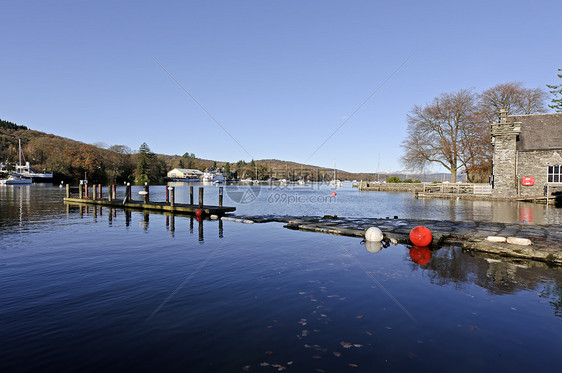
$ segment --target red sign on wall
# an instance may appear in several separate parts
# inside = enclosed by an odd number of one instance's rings
[[[523,177],[522,180],[522,185],[527,186],[533,186],[535,181],[533,177]]]

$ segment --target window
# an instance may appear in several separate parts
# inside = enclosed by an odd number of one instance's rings
[[[558,165],[554,166],[548,166],[548,170],[547,179],[548,182],[556,182],[554,183],[562,182],[562,166]]]

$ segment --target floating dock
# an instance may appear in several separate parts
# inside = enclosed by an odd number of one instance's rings
[[[219,206],[203,204],[203,188],[199,186],[199,199],[198,203],[194,203],[193,186],[190,186],[190,204],[179,203],[175,203],[175,187],[166,187],[166,201],[162,202],[149,201],[149,186],[145,185],[139,194],[143,197],[143,201],[136,201],[131,198],[131,188],[130,184],[126,186],[125,198],[121,199],[116,199],[116,189],[115,185],[109,186],[107,196],[102,196],[102,189],[101,185],[94,185],[91,189],[91,194],[87,193],[89,189],[87,184],[72,188],[68,185],[66,187],[66,196],[64,199],[64,203],[85,204],[109,207],[115,207],[176,213],[189,214],[197,214],[200,209],[202,215],[216,215],[221,216],[229,212],[235,211],[236,207],[223,206],[223,187],[219,187]],[[77,192],[78,196],[72,196],[71,192]]]

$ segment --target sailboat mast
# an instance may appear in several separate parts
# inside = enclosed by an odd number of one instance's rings
[[[21,153],[22,155],[21,148],[21,138],[17,140],[19,140],[19,153],[18,151],[19,159],[19,166],[21,166]]]

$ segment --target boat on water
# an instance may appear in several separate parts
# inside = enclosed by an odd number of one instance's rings
[[[337,178],[337,171],[335,165],[334,168],[334,175],[333,179],[330,182],[330,186],[333,188],[339,188],[343,186],[343,183],[338,179]]]
[[[338,188],[343,186],[343,184],[340,180],[336,179],[330,181],[330,186],[334,188]]]
[[[32,184],[32,180],[31,178],[23,177],[20,175],[15,174],[11,174],[7,179],[4,179],[0,180],[0,184],[3,185],[28,185]]]
[[[15,172],[11,173],[8,179],[0,180],[2,184],[10,185],[23,184],[30,184],[34,181],[39,182],[46,182],[51,181],[53,177],[53,173],[45,173],[47,172],[40,173],[36,172],[30,167],[30,163],[26,161],[22,166],[23,153],[21,147],[21,140],[20,138],[19,143],[18,157],[19,156],[18,164],[15,165]],[[2,164],[0,171],[8,173],[8,171],[3,168],[6,167]]]
[[[218,171],[213,172],[207,171],[209,172],[204,172],[200,179],[202,183],[210,183],[219,184],[224,182],[225,180],[224,174]]]
[[[30,167],[30,163],[26,161],[25,165],[16,165],[16,174],[24,178],[28,178],[34,181],[39,182],[44,182],[51,181],[53,177],[53,173],[49,173],[43,172],[44,173],[36,172]]]

